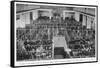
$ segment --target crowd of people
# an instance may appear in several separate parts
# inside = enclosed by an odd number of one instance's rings
[[[82,26],[81,22],[79,25],[79,22],[77,22],[74,20],[70,21],[71,22],[68,21],[67,25],[68,25],[67,29],[69,37],[70,37],[70,40],[68,44],[70,49],[71,49],[71,56],[76,58],[77,57],[94,57],[95,55],[95,30],[91,29],[87,29],[86,27]]]
[[[74,18],[68,18],[66,17],[64,21],[61,17],[60,21],[58,16],[57,20],[56,18],[52,18],[50,19],[49,17],[43,16],[45,17],[40,17],[35,21],[33,21],[33,24],[29,24],[31,25],[24,27],[26,28],[17,28],[17,60],[22,60],[33,59],[33,60],[46,58],[48,59],[52,59],[53,56],[52,55],[53,52],[52,48],[53,50],[52,46],[53,48],[52,42],[52,38],[55,32],[57,33],[55,34],[60,35],[66,36],[64,37],[68,40],[66,40],[67,43],[69,48],[71,49],[70,56],[74,58],[79,57],[91,57],[95,56],[95,30],[91,29],[87,29],[86,27],[82,26],[82,23],[81,22],[77,22]],[[68,33],[69,39],[68,38],[66,35],[66,33]],[[56,31],[52,31],[54,30],[52,29],[57,29]],[[58,30],[58,33],[56,32]],[[49,29],[49,34],[48,32]]]
[[[47,59],[51,59],[52,57],[52,48],[53,50],[52,45],[52,40],[48,39],[48,35],[47,30],[41,29],[32,29],[22,28],[18,28],[17,31],[17,60],[20,60],[18,61],[23,60],[28,60],[32,59],[32,60]]]

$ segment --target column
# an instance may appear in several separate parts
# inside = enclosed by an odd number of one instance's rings
[[[91,19],[88,15],[87,20],[87,29],[91,29]]]
[[[36,20],[38,17],[38,10],[34,10],[32,11],[33,15],[32,13],[33,17],[33,20]]]
[[[30,24],[30,12],[26,12],[28,13],[25,13],[25,24]]]
[[[75,12],[75,20],[79,22],[80,14],[79,12]]]
[[[86,17],[87,16],[83,15],[83,19],[82,24],[84,26],[86,26]]]

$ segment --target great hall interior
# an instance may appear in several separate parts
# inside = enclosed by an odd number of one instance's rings
[[[16,34],[17,54],[17,59],[18,61],[27,60],[40,60],[60,59],[77,58],[95,57],[95,16],[95,9],[93,8],[77,7],[73,7],[49,6],[33,5],[21,4],[17,4],[16,7]]]

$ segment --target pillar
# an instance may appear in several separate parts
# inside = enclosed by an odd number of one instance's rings
[[[79,12],[75,12],[75,20],[79,22],[80,14]]]
[[[88,15],[87,20],[87,29],[91,29],[91,19]]]
[[[34,20],[36,20],[38,17],[38,10],[34,10],[32,11],[33,19]]]
[[[84,26],[86,26],[86,17],[87,16],[83,15],[83,19],[82,24]]]

